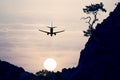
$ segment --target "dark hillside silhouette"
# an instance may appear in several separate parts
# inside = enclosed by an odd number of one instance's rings
[[[109,17],[102,22],[102,23],[97,25],[96,29],[91,36],[86,44],[84,49],[81,52],[79,63],[77,67],[76,73],[75,71],[72,76],[72,77],[67,80],[120,80],[120,3],[119,3],[114,11],[110,13]]]
[[[15,66],[9,63],[4,61],[0,61],[0,80],[40,80],[38,79],[37,78],[37,77],[31,73],[26,72],[23,68]]]
[[[42,70],[35,73],[37,74],[33,74],[25,71],[23,68],[15,66],[14,65],[9,63],[5,61],[0,61],[0,80],[67,80],[68,76],[72,74],[70,73],[73,73],[76,69],[77,68],[73,68],[65,69],[67,68],[62,69],[62,71],[61,72],[57,71],[58,72],[51,72],[46,70]]]

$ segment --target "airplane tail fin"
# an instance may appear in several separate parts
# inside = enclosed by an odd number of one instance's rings
[[[49,28],[56,28],[56,26],[53,26],[53,22],[51,22],[50,26],[46,26]]]

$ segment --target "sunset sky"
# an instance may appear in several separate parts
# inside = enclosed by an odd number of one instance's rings
[[[82,16],[83,17],[89,16],[84,13],[82,9],[87,5],[89,5],[92,3],[98,3],[103,2],[104,6],[107,10],[107,12],[106,13],[100,12],[98,16],[98,17],[100,21],[98,21],[99,23],[103,21],[108,15],[111,11],[113,11],[116,6],[115,3],[119,2],[119,0],[0,0],[0,59],[11,63],[20,67],[22,67],[27,71],[35,73],[36,72],[40,70],[44,69],[43,64],[43,63],[47,58],[51,58],[55,59],[57,63],[57,67],[54,71],[61,71],[62,68],[66,68],[75,67],[77,66],[80,55],[80,51],[85,48],[84,47],[88,39],[88,38],[84,37],[82,31],[87,29],[87,25],[88,26],[85,22],[85,20],[81,20]],[[65,32],[57,34],[56,36],[51,37],[46,34],[39,31],[37,30],[40,29],[48,31],[49,29],[45,26],[49,26],[51,21],[53,21],[53,24],[58,27],[54,30],[57,31],[65,29]]]

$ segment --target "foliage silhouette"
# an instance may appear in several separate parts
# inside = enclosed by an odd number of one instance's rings
[[[96,22],[97,20],[98,22],[97,13],[98,15],[98,11],[106,12],[106,9],[102,7],[104,7],[104,6],[102,2],[99,4],[92,4],[88,6],[87,6],[84,8],[83,9],[84,13],[89,14],[93,14],[94,17],[93,20],[91,16],[81,18],[84,19],[90,19],[85,23],[88,23],[88,29],[85,31],[82,32],[85,34],[83,35],[87,37],[92,35],[93,31],[95,30],[94,25]]]
[[[57,72],[50,71],[46,70],[42,70],[37,72],[36,71],[36,76],[38,76],[40,80],[61,80],[61,73],[59,71]]]
[[[44,70],[43,70],[36,72],[36,76],[41,80],[67,80],[68,79],[68,75],[69,76],[77,69],[73,67],[74,68],[67,68],[69,69],[64,68],[63,67],[62,72],[57,71],[57,72],[50,71]]]

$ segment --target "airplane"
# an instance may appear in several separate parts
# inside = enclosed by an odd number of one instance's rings
[[[54,32],[54,28],[56,28],[56,26],[53,26],[52,22],[51,25],[52,26],[48,26],[46,27],[50,28],[50,32],[42,30],[39,29],[39,31],[46,33],[47,33],[48,36],[50,33],[51,38],[54,34],[55,35],[58,33],[64,32],[66,30],[62,30],[60,31]]]

